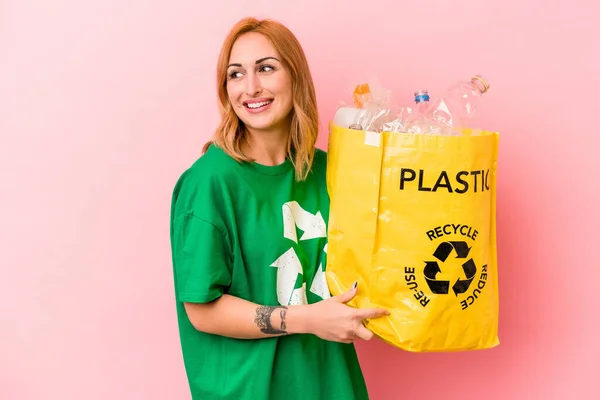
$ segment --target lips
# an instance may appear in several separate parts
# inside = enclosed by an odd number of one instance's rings
[[[253,99],[247,100],[243,102],[244,107],[252,111],[259,110],[263,109],[269,105],[273,102],[273,98],[259,98],[257,99]]]

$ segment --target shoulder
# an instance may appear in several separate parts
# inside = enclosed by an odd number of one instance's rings
[[[326,164],[327,160],[327,152],[324,150],[317,148],[315,149],[314,160],[325,164]]]
[[[186,189],[202,187],[202,186],[209,185],[212,180],[218,177],[219,173],[223,170],[221,165],[224,161],[220,155],[218,154],[221,150],[211,146],[206,152],[198,158],[181,173],[175,185],[175,191],[180,192]]]
[[[327,165],[327,152],[316,147],[315,151],[311,170],[317,175],[324,175],[326,171]]]
[[[231,157],[222,149],[215,145],[211,145],[206,152],[194,161],[180,176],[178,184],[209,184],[213,181],[221,179],[234,172],[235,173],[240,164]]]
[[[238,165],[239,164],[221,148],[213,144],[208,147],[206,152],[193,162],[186,172],[190,175],[196,177],[203,177],[207,178],[218,177],[222,175]]]
[[[223,180],[235,167],[237,163],[234,159],[230,157],[221,149],[213,145],[208,148],[207,152],[194,161],[188,168],[181,173],[177,180],[173,189],[172,198],[172,213],[178,215],[189,213],[207,212],[212,208],[215,199],[219,196],[219,192],[223,190],[224,184]]]

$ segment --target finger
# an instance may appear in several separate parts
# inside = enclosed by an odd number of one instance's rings
[[[340,301],[340,302],[345,304],[346,303],[352,300],[355,296],[357,292],[357,287],[358,283],[359,282],[355,281],[352,287],[347,291],[335,297]]]
[[[332,338],[328,340],[334,341],[340,343],[349,344],[353,342],[356,338],[355,336],[350,337],[350,335],[349,335],[345,337],[342,337]]]
[[[365,326],[360,325],[357,329],[355,333],[355,335],[359,338],[364,340],[367,341],[371,340],[374,335],[371,331],[364,327]]]
[[[367,308],[363,309],[360,309],[358,312],[359,317],[362,319],[371,319],[378,318],[386,316],[388,316],[391,314],[388,310],[379,308]]]

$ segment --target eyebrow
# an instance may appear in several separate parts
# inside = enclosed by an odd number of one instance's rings
[[[259,58],[261,59],[256,60],[255,64],[259,64],[269,59],[272,59],[277,61],[280,62],[280,60],[275,57],[271,56],[266,56],[268,57]],[[233,63],[228,65],[228,69],[230,67],[242,67],[242,65],[238,63]]]

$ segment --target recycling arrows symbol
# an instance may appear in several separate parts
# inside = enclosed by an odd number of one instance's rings
[[[450,281],[440,280],[436,279],[437,274],[442,272],[437,261],[427,261],[424,269],[424,273],[426,281],[433,294],[448,294],[449,291]],[[443,263],[445,262],[453,251],[456,253],[456,258],[461,259],[466,259],[471,249],[464,241],[441,242],[434,253],[433,256]],[[477,272],[477,268],[472,258],[470,258],[461,265],[466,279],[458,279],[454,284],[452,288],[456,296],[467,291]]]
[[[278,268],[277,275],[277,294],[278,300],[281,305],[290,305],[307,304],[305,282],[302,287],[298,289],[294,289],[298,276],[303,274],[302,266],[298,257],[293,248],[291,248],[270,265],[274,267]]]
[[[285,237],[298,243],[296,228],[297,227],[304,232],[300,239],[301,241],[326,237],[326,224],[320,212],[313,214],[305,210],[295,201],[286,202],[282,207],[284,230],[284,237]]]
[[[306,282],[299,288],[295,288],[297,280],[303,276],[303,270],[299,259],[293,247],[290,248],[269,266],[277,268],[277,295],[280,305],[294,305],[307,304],[306,291]],[[289,201],[282,206],[283,224],[283,236],[298,244],[297,229],[303,231],[300,241],[326,237],[326,224],[320,212],[313,214],[305,210],[295,201]],[[321,264],[314,278],[310,291],[323,298],[328,297],[326,278]]]

